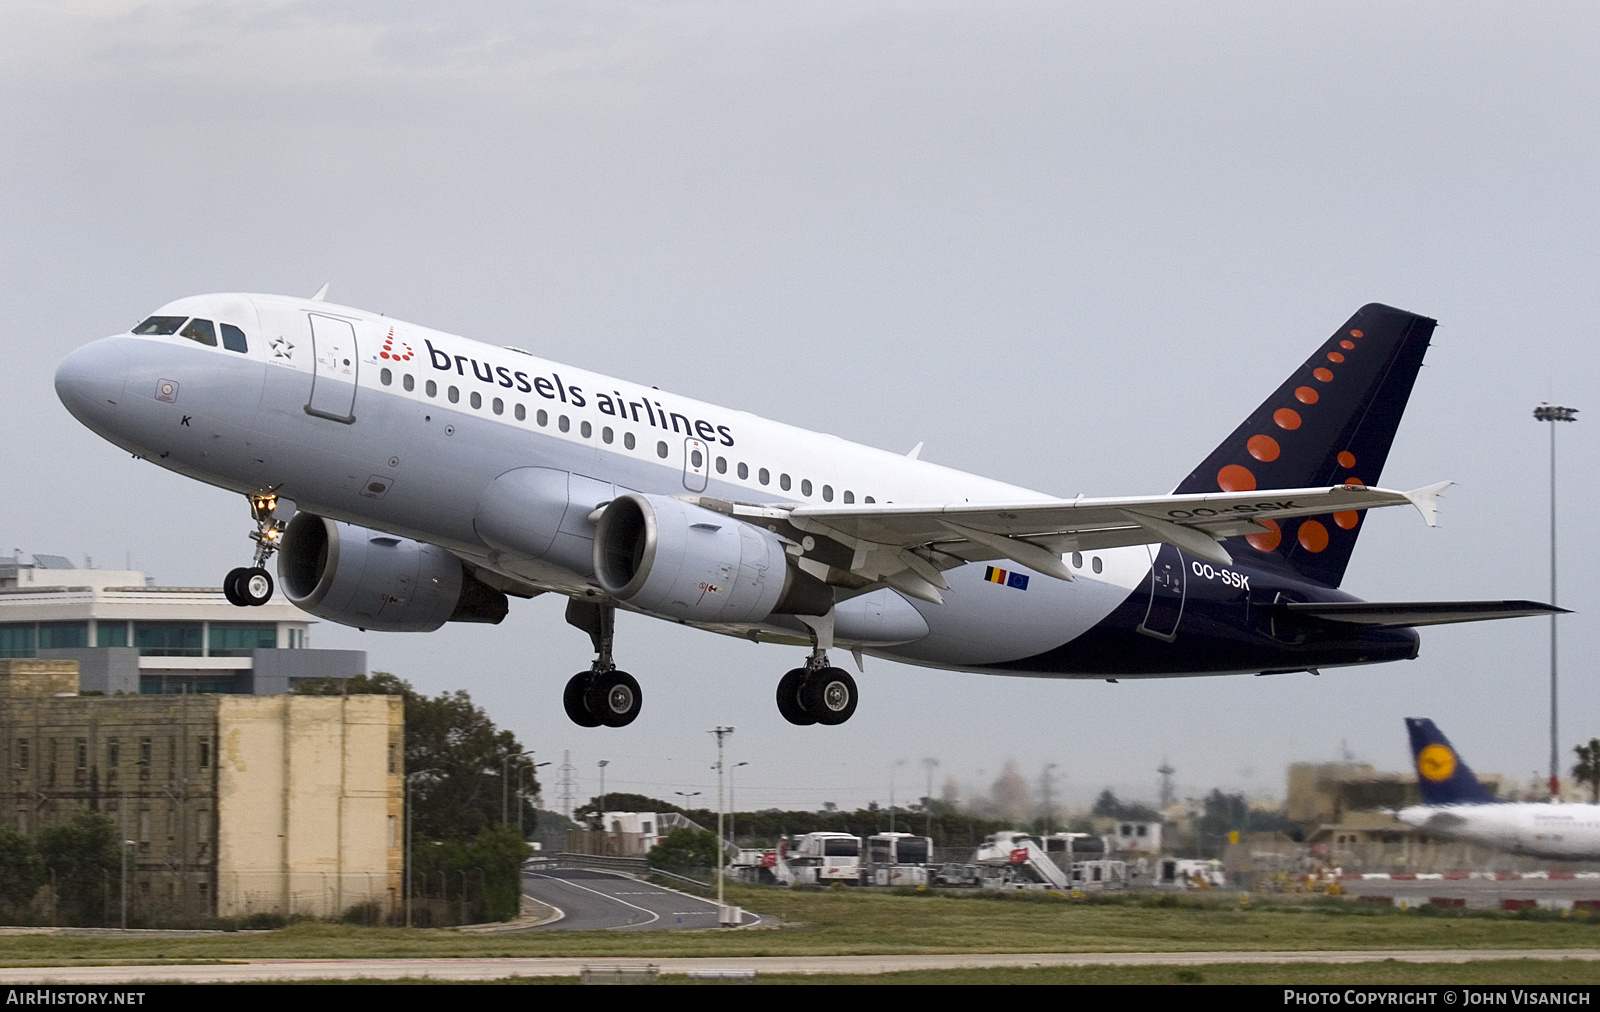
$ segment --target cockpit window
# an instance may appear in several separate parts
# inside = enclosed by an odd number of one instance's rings
[[[223,346],[228,350],[241,353],[248,353],[248,345],[244,332],[239,328],[229,324],[223,323],[220,327]]]
[[[208,346],[215,347],[217,343],[214,326],[211,321],[197,318],[192,320],[180,331],[178,335]]]
[[[133,328],[132,333],[136,335],[142,335],[165,336],[174,334],[183,324],[187,318],[179,316],[152,316]]]

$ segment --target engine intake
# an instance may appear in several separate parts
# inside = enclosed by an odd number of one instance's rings
[[[453,554],[442,548],[301,512],[292,518],[281,542],[278,565],[279,581],[284,594],[294,605],[320,618],[367,630],[424,632],[436,630],[447,621],[499,623],[508,612],[507,596],[476,579]]]
[[[618,599],[654,614],[691,621],[738,623],[758,622],[773,614],[824,615],[834,603],[830,587],[789,564],[782,540],[759,527],[668,497],[627,492],[606,505],[595,530],[594,567],[600,586]]]

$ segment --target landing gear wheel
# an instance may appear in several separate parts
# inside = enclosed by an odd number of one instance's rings
[[[825,667],[814,671],[807,675],[799,691],[799,700],[807,712],[823,725],[838,725],[848,720],[855,711],[858,700],[857,687],[852,677],[843,668]]]
[[[582,727],[597,727],[601,725],[601,720],[589,712],[585,699],[593,677],[593,672],[585,671],[573,676],[566,685],[563,696],[563,704],[567,715],[572,722]]]
[[[272,597],[274,590],[274,583],[270,575],[264,568],[258,567],[244,570],[234,581],[233,586],[240,601],[247,606],[260,606],[266,604]]]
[[[602,724],[609,727],[622,727],[628,725],[638,716],[642,703],[642,695],[637,681],[627,672],[613,670],[595,674],[583,698],[588,712]]]
[[[245,607],[249,606],[239,588],[240,580],[250,571],[243,567],[232,569],[223,580],[223,592],[229,603],[237,607]]]
[[[803,726],[817,723],[817,718],[807,711],[800,701],[800,692],[807,673],[805,668],[797,668],[789,671],[781,678],[777,688],[777,705],[781,716],[792,724]]]

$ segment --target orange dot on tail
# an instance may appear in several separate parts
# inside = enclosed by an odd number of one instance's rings
[[[1251,491],[1257,488],[1256,478],[1250,470],[1243,466],[1235,464],[1229,464],[1220,469],[1217,475],[1217,481],[1221,490],[1230,492]]]
[[[1337,460],[1340,465],[1345,468],[1351,468],[1355,466],[1356,458],[1354,454],[1347,450],[1340,452],[1337,456]]]
[[[1334,522],[1340,527],[1346,530],[1354,529],[1357,525],[1359,521],[1359,511],[1341,511],[1333,514]]]
[[[1347,340],[1340,340],[1340,347],[1346,350],[1353,350],[1355,346],[1354,342]]]
[[[1256,521],[1269,528],[1268,532],[1246,535],[1246,541],[1251,547],[1259,551],[1266,552],[1274,551],[1279,545],[1281,541],[1281,531],[1277,522],[1269,518]]]
[[[1344,479],[1343,484],[1350,485],[1360,486],[1364,487],[1365,483],[1361,479],[1354,477],[1348,477]]]
[[[1357,338],[1360,338],[1364,336],[1363,332],[1358,329],[1353,329],[1349,331],[1350,336]]]
[[[1296,389],[1295,393],[1296,399],[1305,404],[1314,404],[1318,402],[1319,398],[1319,393],[1313,388],[1306,386],[1301,386]]]
[[[1314,520],[1308,520],[1301,523],[1298,529],[1298,540],[1301,546],[1313,553],[1319,553],[1325,549],[1329,542],[1329,534],[1326,528],[1321,522]]]
[[[1330,382],[1333,377],[1333,373],[1329,369],[1322,367],[1313,370],[1313,376],[1318,380],[1322,382]]]
[[[1279,444],[1272,437],[1264,435],[1256,435],[1249,438],[1247,442],[1247,449],[1251,456],[1260,461],[1269,462],[1276,460],[1280,454]]]
[[[1287,430],[1293,430],[1299,428],[1302,423],[1301,417],[1294,409],[1280,408],[1273,413],[1274,422],[1280,427]]]
[[[1345,359],[1344,355],[1339,352],[1329,352],[1326,358],[1335,363],[1342,363]]]

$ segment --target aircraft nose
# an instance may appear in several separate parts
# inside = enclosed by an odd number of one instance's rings
[[[119,338],[106,338],[77,349],[61,362],[55,376],[55,387],[62,404],[80,421],[89,426],[107,422],[112,418],[124,393],[128,363],[127,356]]]

